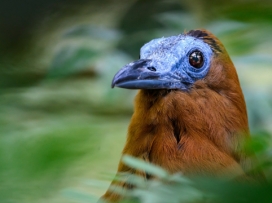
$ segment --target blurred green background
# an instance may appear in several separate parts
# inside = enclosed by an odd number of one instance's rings
[[[0,203],[28,203],[95,202],[99,196],[103,194],[115,172],[125,140],[127,127],[133,110],[133,101],[136,91],[121,89],[111,89],[110,84],[114,75],[123,65],[138,58],[140,46],[154,38],[175,35],[191,29],[202,28],[210,30],[221,40],[227,49],[237,69],[247,103],[251,133],[262,138],[257,143],[257,149],[261,148],[260,159],[271,159],[271,142],[270,138],[272,118],[272,2],[268,0],[232,0],[226,1],[178,0],[137,0],[127,1],[123,0],[109,1],[94,0],[90,1],[82,0],[29,0],[25,1],[13,0],[1,1],[0,12],[0,116]],[[267,169],[267,175],[272,174]]]

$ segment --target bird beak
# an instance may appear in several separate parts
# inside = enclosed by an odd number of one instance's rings
[[[125,66],[117,72],[112,81],[112,88],[117,87],[129,89],[186,89],[185,84],[181,83],[181,81],[174,77],[170,70],[166,70],[158,67],[152,66],[152,59],[141,59],[130,63]]]

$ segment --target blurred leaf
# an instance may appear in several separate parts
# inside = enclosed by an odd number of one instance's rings
[[[97,187],[106,188],[108,186],[108,182],[94,179],[91,179],[84,181],[84,184],[88,185],[86,186]]]
[[[230,19],[234,19],[242,21],[259,21],[261,22],[266,21],[271,22],[272,20],[272,12],[271,14],[272,6],[272,2],[268,0],[264,0],[262,1],[240,1],[239,3],[230,5],[228,6],[226,5],[221,11],[221,15],[223,15],[227,18]]]
[[[88,69],[91,73],[91,65],[92,67],[94,61],[96,60],[99,55],[98,51],[93,50],[90,48],[88,49],[80,47],[68,46],[62,49],[55,57],[50,68],[48,75],[49,78],[63,77],[78,73],[82,71]]]
[[[132,4],[130,8],[124,12],[122,19],[119,22],[118,28],[123,31],[124,35],[117,46],[117,48],[122,50],[130,54],[134,59],[138,58],[139,54],[139,50],[142,45],[155,38],[161,37],[163,36],[158,35],[157,30],[166,29],[165,25],[156,17],[162,13],[171,12],[186,11],[187,9],[182,2],[178,1],[156,1],[158,0],[140,1],[139,0]],[[141,12],[144,10],[148,10],[148,12]],[[141,15],[138,14],[141,13]]]
[[[173,12],[166,12],[156,15],[156,19],[165,26],[163,30],[162,28],[160,33],[162,36],[169,35],[175,35],[183,33],[184,31],[188,31],[197,27],[199,27],[198,24],[198,20],[197,22],[196,16],[192,15],[191,13],[182,11],[183,12],[175,12],[171,11]]]
[[[95,25],[79,25],[81,26],[76,26],[71,28],[67,31],[64,33],[63,37],[67,38],[74,37],[78,37],[80,38],[85,37],[90,38],[107,40],[108,41],[119,40],[121,37],[122,36],[119,30],[110,29],[108,28]]]
[[[265,41],[264,37],[266,37],[266,31],[262,29],[262,30],[257,29],[257,25],[253,23],[248,23],[236,21],[229,21],[231,20],[224,21],[214,20],[207,25],[207,29],[211,30],[223,43],[226,48],[231,55],[241,55],[249,52],[255,49],[259,46]],[[269,30],[268,26],[266,29]],[[265,27],[265,25],[262,26]]]
[[[137,159],[131,156],[125,155],[122,158],[123,163],[133,168],[139,169],[144,171],[152,175],[162,178],[164,178],[168,176],[168,173],[163,169],[157,166],[155,166],[142,160]]]
[[[72,199],[76,201],[77,202],[84,202],[88,203],[93,202],[97,199],[93,197],[90,194],[81,192],[82,191],[78,191],[71,189],[66,189],[62,191],[62,195],[67,198],[70,199]]]
[[[263,133],[258,133],[257,137],[256,135],[251,138],[253,139],[247,140],[247,142],[245,144],[245,148],[246,152],[252,155],[256,153],[262,153],[266,151],[264,150],[267,150],[269,146],[269,142],[271,138],[269,134],[266,132],[261,132]]]

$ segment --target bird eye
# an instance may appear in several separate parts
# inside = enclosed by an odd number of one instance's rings
[[[203,65],[204,60],[203,59],[203,54],[199,51],[194,51],[190,54],[189,59],[190,66],[191,64],[193,67],[198,69],[202,67]]]

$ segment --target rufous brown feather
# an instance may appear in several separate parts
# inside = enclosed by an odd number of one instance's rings
[[[127,140],[122,153],[136,157],[159,166],[171,173],[181,172],[185,175],[199,175],[235,178],[240,177],[248,177],[247,172],[252,169],[252,159],[243,151],[242,142],[249,137],[249,128],[245,101],[235,68],[222,43],[212,34],[205,30],[194,30],[172,39],[163,38],[160,43],[158,54],[163,50],[167,51],[172,50],[174,46],[183,46],[187,48],[192,46],[192,50],[201,51],[204,59],[209,64],[200,68],[209,70],[204,76],[193,75],[191,82],[185,81],[182,86],[172,86],[168,84],[154,89],[154,82],[149,86],[149,81],[157,80],[161,81],[167,80],[160,75],[154,79],[135,79],[135,84],[128,86],[118,78],[124,71],[116,74],[113,84],[124,88],[141,89],[136,96],[134,112],[128,130]],[[163,60],[151,55],[146,55],[144,46],[141,51],[142,56],[134,70],[141,64],[141,68],[145,68],[142,62],[147,57],[146,63],[152,63],[148,61]],[[121,197],[109,189],[102,198],[110,202],[118,201]],[[138,172],[120,162],[118,172],[138,173],[148,178],[147,174]],[[170,71],[180,75],[184,74],[181,79],[192,73],[182,73],[187,70],[185,66],[177,70],[171,65]],[[112,186],[117,185],[123,187],[130,187],[126,182],[113,181]],[[206,60],[205,46],[210,46],[211,53]],[[158,72],[162,69],[154,62],[150,65]],[[147,46],[153,47],[157,46],[156,41],[151,41]],[[192,52],[185,52],[182,60],[189,60],[186,56]],[[142,80],[146,84],[137,88]],[[191,38],[200,44],[193,44]],[[169,40],[173,40],[170,47]],[[170,53],[176,54],[176,50]],[[133,66],[136,62],[128,65]],[[184,64],[190,65],[185,61]],[[162,70],[164,74],[166,69]]]

